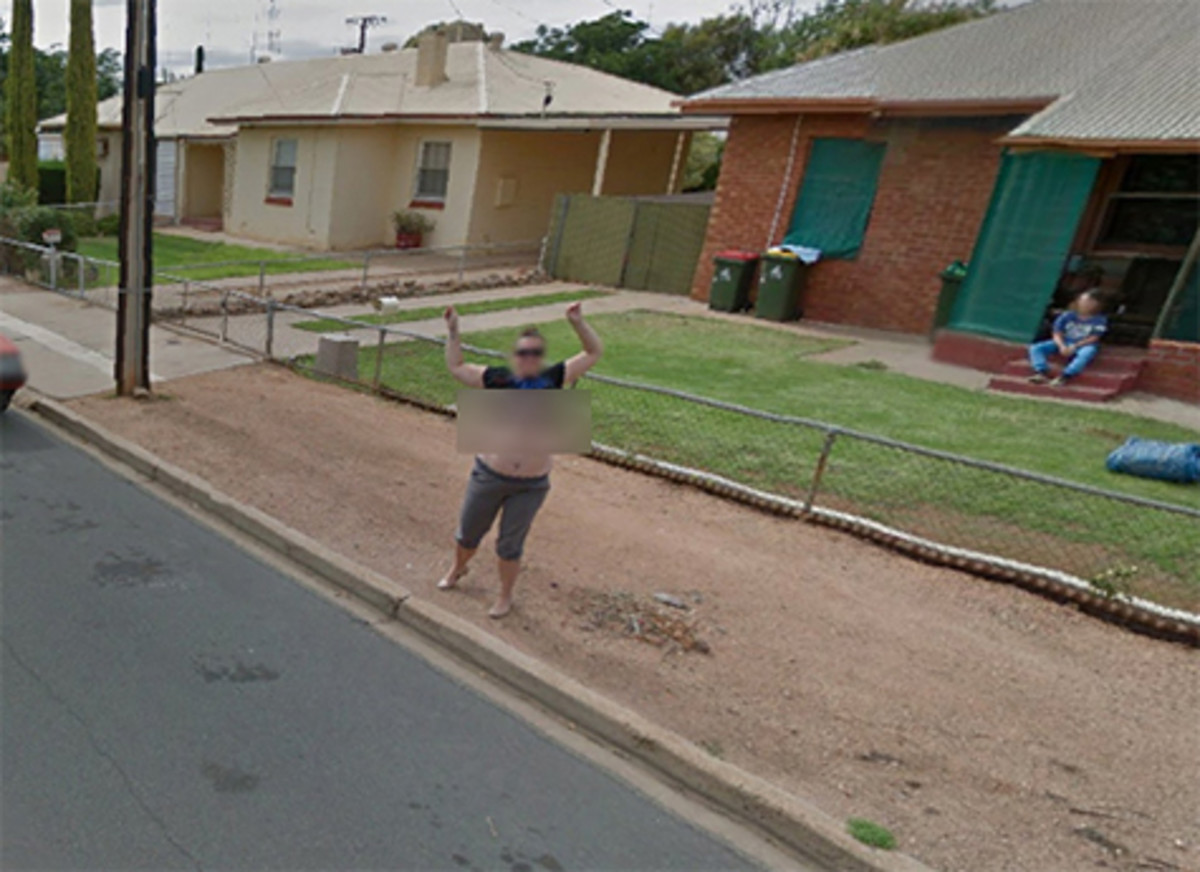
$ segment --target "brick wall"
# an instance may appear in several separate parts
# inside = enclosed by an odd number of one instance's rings
[[[1146,362],[1137,385],[1139,390],[1188,402],[1200,403],[1200,343],[1195,343],[1161,340],[1153,340],[1150,345]]]
[[[888,142],[874,206],[861,251],[855,261],[822,261],[810,274],[805,303],[806,318],[917,333],[930,329],[940,288],[938,273],[953,260],[969,258],[994,186],[1000,155],[996,141],[1014,120],[934,123],[895,121],[871,125],[861,116],[809,116],[801,122],[796,158],[780,222],[768,243],[794,130],[795,116],[740,116],[733,120],[703,256],[692,291],[696,299],[707,299],[712,254],[726,247],[746,247],[757,251],[781,240],[788,228],[811,139],[825,136],[867,137]]]

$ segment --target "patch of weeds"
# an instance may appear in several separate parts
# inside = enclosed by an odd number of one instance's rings
[[[1111,599],[1119,595],[1128,595],[1130,591],[1129,579],[1136,577],[1140,569],[1134,565],[1120,565],[1109,568],[1089,579],[1090,585],[1107,598]]]
[[[718,740],[714,739],[712,740],[704,740],[699,743],[700,747],[716,759],[724,759],[724,749],[722,743]]]
[[[896,846],[896,838],[887,828],[868,820],[856,818],[852,818],[847,821],[847,832],[858,841],[869,846],[883,850],[893,850]]]
[[[859,369],[870,371],[887,371],[889,368],[887,364],[878,360],[873,359],[871,360],[856,362],[853,366]]]

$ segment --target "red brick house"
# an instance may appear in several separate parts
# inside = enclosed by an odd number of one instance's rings
[[[1115,309],[1112,343],[1140,350],[1127,355],[1145,361],[1137,386],[1200,402],[1200,282],[1195,264],[1200,236],[1200,0],[1037,0],[982,19],[898,44],[868,47],[760,76],[698,95],[681,104],[685,113],[730,115],[729,138],[693,296],[707,299],[714,253],[729,248],[760,250],[784,241],[826,252],[809,272],[804,301],[806,318],[916,333],[937,333],[935,357],[997,370],[1038,333],[1048,308],[1065,298],[1077,273],[1099,265]],[[954,305],[939,316],[940,271],[955,260],[970,261],[968,275]]]

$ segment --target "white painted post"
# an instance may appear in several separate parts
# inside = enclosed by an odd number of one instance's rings
[[[598,152],[592,191],[592,196],[600,196],[602,193],[607,167],[612,135],[612,128],[606,128],[603,132]]]
[[[672,195],[676,193],[676,189],[685,143],[687,136],[686,132],[679,132],[677,136],[673,159],[666,191],[666,195]]]

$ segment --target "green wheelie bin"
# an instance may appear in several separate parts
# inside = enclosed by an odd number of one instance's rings
[[[955,261],[940,274],[942,285],[938,300],[933,324],[931,330],[931,335],[948,324],[956,301],[967,273],[967,265],[961,261]]]
[[[800,301],[807,272],[807,266],[796,255],[772,253],[763,254],[755,315],[761,319],[782,322],[793,321],[802,317]]]
[[[714,269],[710,289],[709,307],[713,310],[727,312],[738,312],[749,308],[749,295],[759,257],[756,253],[731,250],[719,252],[714,258]]]

